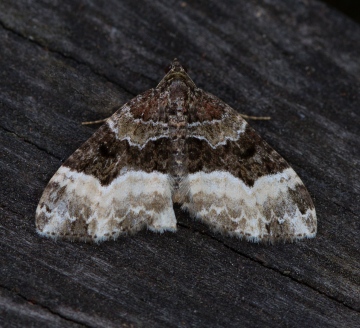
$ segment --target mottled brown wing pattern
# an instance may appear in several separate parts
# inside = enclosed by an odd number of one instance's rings
[[[172,203],[172,178],[168,175],[170,159],[170,140],[165,119],[157,109],[161,106],[153,101],[156,90],[152,89],[130,101],[119,110],[86,142],[62,165],[52,178],[44,191],[36,212],[36,227],[39,234],[56,238],[61,237],[73,240],[89,240],[100,241],[115,238],[124,233],[133,233],[145,227],[155,231],[176,230],[176,221]]]
[[[287,162],[258,135],[237,112],[214,96],[203,92],[197,107],[207,103],[207,112],[214,113],[215,118],[208,117],[204,120],[194,115],[186,140],[186,147],[188,158],[188,176],[183,180],[181,189],[188,192],[183,205],[191,214],[209,225],[215,230],[252,241],[259,241],[292,240],[315,237],[316,231],[316,214],[311,198],[301,180]],[[199,111],[194,107],[194,113]]]

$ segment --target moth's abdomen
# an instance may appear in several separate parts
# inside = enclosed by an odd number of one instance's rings
[[[169,172],[174,180],[174,197],[173,195],[174,202],[178,202],[179,198],[177,194],[180,181],[187,173],[185,142],[188,121],[189,93],[188,86],[180,81],[174,81],[168,88],[168,93],[169,105],[168,111],[169,133],[171,140],[171,158],[169,168]]]

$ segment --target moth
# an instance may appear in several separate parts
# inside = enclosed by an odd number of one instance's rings
[[[285,160],[262,139],[235,110],[213,95],[198,88],[175,58],[168,72],[156,87],[137,96],[121,107],[99,128],[95,134],[70,156],[58,170],[45,188],[36,211],[36,229],[40,235],[55,238],[99,242],[117,238],[121,235],[134,233],[144,228],[157,232],[176,231],[176,219],[172,203],[177,203],[193,217],[202,221],[214,231],[256,242],[292,241],[315,237],[317,228],[316,212],[309,193],[298,176]]]

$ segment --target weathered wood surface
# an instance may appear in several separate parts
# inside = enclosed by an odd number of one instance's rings
[[[171,326],[188,327],[360,327],[360,261],[359,180],[360,138],[359,101],[360,79],[360,27],[342,15],[313,0],[203,1],[47,1],[1,0],[0,5],[0,166],[1,174],[0,203],[0,326],[69,327],[167,327]],[[274,119],[264,122],[250,122],[267,141],[285,157],[303,179],[315,202],[319,221],[319,231],[316,239],[298,243],[272,246],[253,244],[214,234],[177,209],[178,233],[158,235],[145,231],[135,235],[99,245],[54,241],[41,238],[35,233],[34,212],[44,187],[62,162],[93,133],[96,128],[81,126],[79,122],[107,117],[118,107],[139,93],[156,85],[163,75],[164,69],[175,56],[189,68],[189,73],[198,86],[216,95],[241,112],[253,115],[270,115]]]

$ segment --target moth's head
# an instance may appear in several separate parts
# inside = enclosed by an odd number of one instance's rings
[[[169,66],[167,70],[167,73],[157,86],[157,88],[165,86],[170,84],[174,82],[180,81],[184,83],[190,87],[194,88],[196,87],[194,83],[186,72],[186,70],[179,62],[176,57]]]
[[[169,73],[170,71],[175,72],[179,72],[186,73],[187,71],[186,67],[183,67],[180,63],[176,57],[168,67],[166,73]]]

